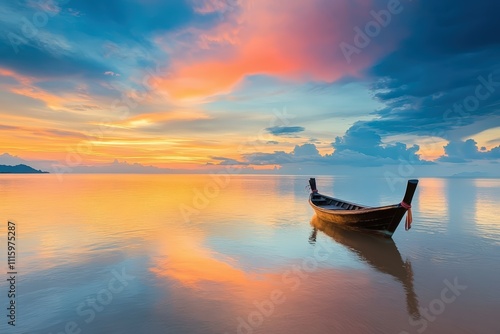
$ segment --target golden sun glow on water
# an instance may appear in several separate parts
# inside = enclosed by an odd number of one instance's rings
[[[475,180],[475,186],[482,191],[477,195],[476,210],[476,221],[478,230],[487,238],[491,240],[500,246],[500,220],[495,213],[495,209],[498,205],[498,198],[496,194],[500,185],[499,179],[482,179],[480,180]]]
[[[444,221],[448,215],[449,211],[448,206],[446,200],[446,189],[447,179],[426,179],[419,183],[419,190],[418,194],[420,210],[424,211],[430,216],[434,219]]]

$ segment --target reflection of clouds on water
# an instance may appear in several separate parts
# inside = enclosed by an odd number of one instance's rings
[[[446,196],[448,208],[448,222],[447,229],[448,233],[453,235],[465,233],[474,233],[476,229],[476,225],[477,221],[476,217],[477,209],[477,189],[472,179],[448,179],[446,182]]]
[[[500,197],[500,181],[496,179],[456,179],[422,179],[416,195],[418,199],[413,207],[417,210],[415,228],[429,234],[442,233],[463,239],[465,235],[478,235],[494,242],[500,238],[500,221],[495,215],[497,203],[494,199]]]
[[[215,252],[204,245],[205,237],[201,232],[191,231],[190,235],[185,235],[166,233],[159,239],[163,245],[156,257],[154,266],[150,270],[156,275],[160,277],[168,277],[178,281],[183,285],[190,288],[202,290],[206,288],[205,283],[213,283],[240,286],[246,286],[253,282],[257,284],[261,287],[266,283],[266,280],[246,272],[238,267],[238,262],[234,259]]]
[[[241,268],[237,258],[232,258],[227,255],[216,252],[206,244],[206,235],[203,231],[191,230],[187,234],[177,230],[165,232],[158,236],[158,245],[152,265],[149,269],[160,281],[166,281],[165,288],[176,302],[176,310],[189,309],[194,312],[189,317],[197,321],[208,322],[220,316],[220,323],[229,322],[246,312],[244,308],[252,306],[255,300],[263,300],[269,297],[272,290],[280,285],[277,274],[273,273],[258,274]],[[162,309],[161,305],[169,304],[167,300],[157,302],[157,308]],[[217,305],[218,312],[210,305]],[[196,303],[191,299],[196,295]]]
[[[480,235],[499,247],[500,243],[500,220],[498,215],[498,211],[500,195],[500,179],[483,179],[481,180],[472,180],[474,183],[474,188],[477,189],[476,214],[476,228]]]
[[[446,180],[440,179],[425,178],[420,180],[419,184],[419,188],[416,193],[414,203],[412,203],[412,209],[414,216],[414,221],[412,227],[412,231],[422,232],[428,234],[444,233],[446,230],[446,226],[448,219],[448,214],[447,195],[445,192],[445,184]]]

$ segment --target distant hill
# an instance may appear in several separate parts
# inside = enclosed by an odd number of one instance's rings
[[[487,178],[490,176],[486,173],[482,172],[460,172],[462,173],[457,173],[450,176],[452,178]]]
[[[29,166],[22,164],[14,166],[3,165],[0,165],[0,173],[23,174],[42,173],[49,173],[39,170],[37,170]]]

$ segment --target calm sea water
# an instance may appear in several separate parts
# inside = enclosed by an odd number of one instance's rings
[[[232,176],[229,180],[200,175],[66,175],[61,183],[54,175],[1,175],[0,180],[0,320],[0,333],[172,333],[176,334],[249,333],[500,333],[500,220],[499,215],[500,179],[421,179],[413,203],[414,227],[407,233],[402,222],[391,241],[333,228],[315,219],[307,201],[307,176]],[[406,185],[398,182],[393,188],[383,179],[317,177],[320,192],[367,205],[399,203]],[[15,221],[17,236],[16,327],[8,326],[7,220]]]

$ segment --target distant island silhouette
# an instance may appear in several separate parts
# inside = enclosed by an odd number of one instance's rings
[[[48,173],[48,172],[37,170],[29,166],[22,164],[21,164],[14,166],[4,165],[0,165],[0,174],[8,174],[6,173],[15,174],[37,174]]]

